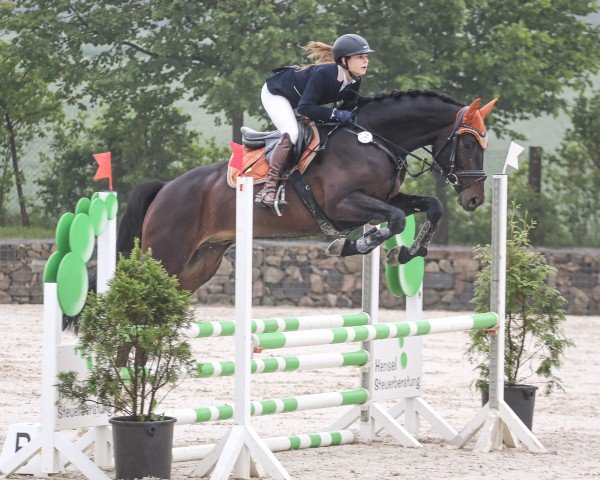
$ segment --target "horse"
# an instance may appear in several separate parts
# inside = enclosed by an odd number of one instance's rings
[[[484,182],[486,175],[483,166],[487,137],[483,119],[490,113],[496,99],[479,109],[480,98],[466,106],[436,92],[410,90],[367,97],[356,96],[343,106],[354,110],[354,123],[318,126],[322,145],[313,161],[302,176],[302,180],[312,192],[316,209],[322,213],[321,221],[306,208],[294,189],[287,193],[288,209],[282,216],[275,215],[272,210],[259,205],[254,206],[254,239],[296,238],[321,234],[323,221],[343,233],[370,224],[388,223],[384,228],[373,228],[356,241],[341,237],[333,241],[328,249],[328,254],[343,256],[366,254],[405,228],[406,216],[419,212],[425,213],[425,221],[412,247],[389,251],[389,263],[405,263],[416,256],[424,256],[442,213],[441,204],[436,197],[402,193],[400,188],[407,174],[414,176],[431,170],[442,175],[456,190],[458,203],[467,211],[473,211],[484,202]],[[169,274],[176,275],[182,289],[194,291],[214,276],[225,253],[235,242],[235,191],[226,182],[227,161],[195,168],[168,182],[151,181],[134,188],[121,219],[116,249],[126,254],[133,248],[134,237],[141,237],[142,249],[152,249],[152,255],[161,262]],[[405,159],[414,151],[431,145],[432,161],[425,160],[420,172],[412,173]]]

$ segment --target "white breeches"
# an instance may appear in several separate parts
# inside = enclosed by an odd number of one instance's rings
[[[261,92],[261,99],[265,109],[278,131],[282,133],[287,133],[290,137],[291,142],[295,145],[298,139],[299,133],[297,121],[292,107],[288,100],[282,96],[272,94],[268,89],[265,83]]]

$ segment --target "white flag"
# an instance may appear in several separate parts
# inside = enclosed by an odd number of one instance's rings
[[[505,174],[508,165],[515,169],[518,169],[518,159],[519,155],[523,152],[525,148],[518,144],[511,140],[511,142],[502,173]]]

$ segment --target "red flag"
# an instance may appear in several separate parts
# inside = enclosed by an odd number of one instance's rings
[[[111,152],[103,152],[105,153],[93,154],[94,158],[98,164],[98,168],[96,173],[93,180],[98,180],[107,178],[109,181],[109,191],[113,191],[112,182],[111,154]]]
[[[243,145],[238,144],[234,142],[230,142],[229,145],[231,149],[232,153],[231,157],[229,161],[229,166],[237,171],[241,172],[243,167],[243,159],[244,149]]]

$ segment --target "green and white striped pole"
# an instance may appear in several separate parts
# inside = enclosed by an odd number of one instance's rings
[[[255,416],[301,411],[350,405],[359,405],[368,401],[369,395],[367,389],[358,389],[338,392],[330,392],[268,400],[250,401],[250,415]],[[226,405],[181,409],[165,412],[166,416],[177,418],[176,425],[182,425],[232,419],[234,415],[234,406]]]
[[[264,438],[266,444],[272,452],[279,452],[293,450],[324,447],[334,446],[355,443],[355,436],[353,432],[349,430],[339,430],[341,431],[321,432],[295,435]],[[174,448],[172,459],[173,463],[200,460],[205,458],[215,445],[211,444],[203,445]]]
[[[475,329],[489,329],[497,324],[497,315],[492,312],[425,320],[369,325],[354,327],[347,327],[299,332],[284,332],[252,335],[252,340],[254,347],[269,349],[333,344],[425,335]]]
[[[298,371],[349,366],[363,366],[369,362],[369,354],[363,350],[339,353],[338,352],[306,355],[265,358],[260,359],[256,358],[251,361],[251,373],[256,374],[289,371]],[[214,361],[212,362],[204,362],[198,364],[198,378],[230,376],[235,374],[235,361]]]
[[[362,312],[358,313],[288,317],[256,319],[252,320],[251,329],[252,333],[268,333],[288,331],[306,330],[364,325],[371,323],[368,313]],[[211,322],[201,322],[195,323],[187,330],[183,332],[184,336],[191,338],[232,336],[235,332],[236,321],[213,321]]]

